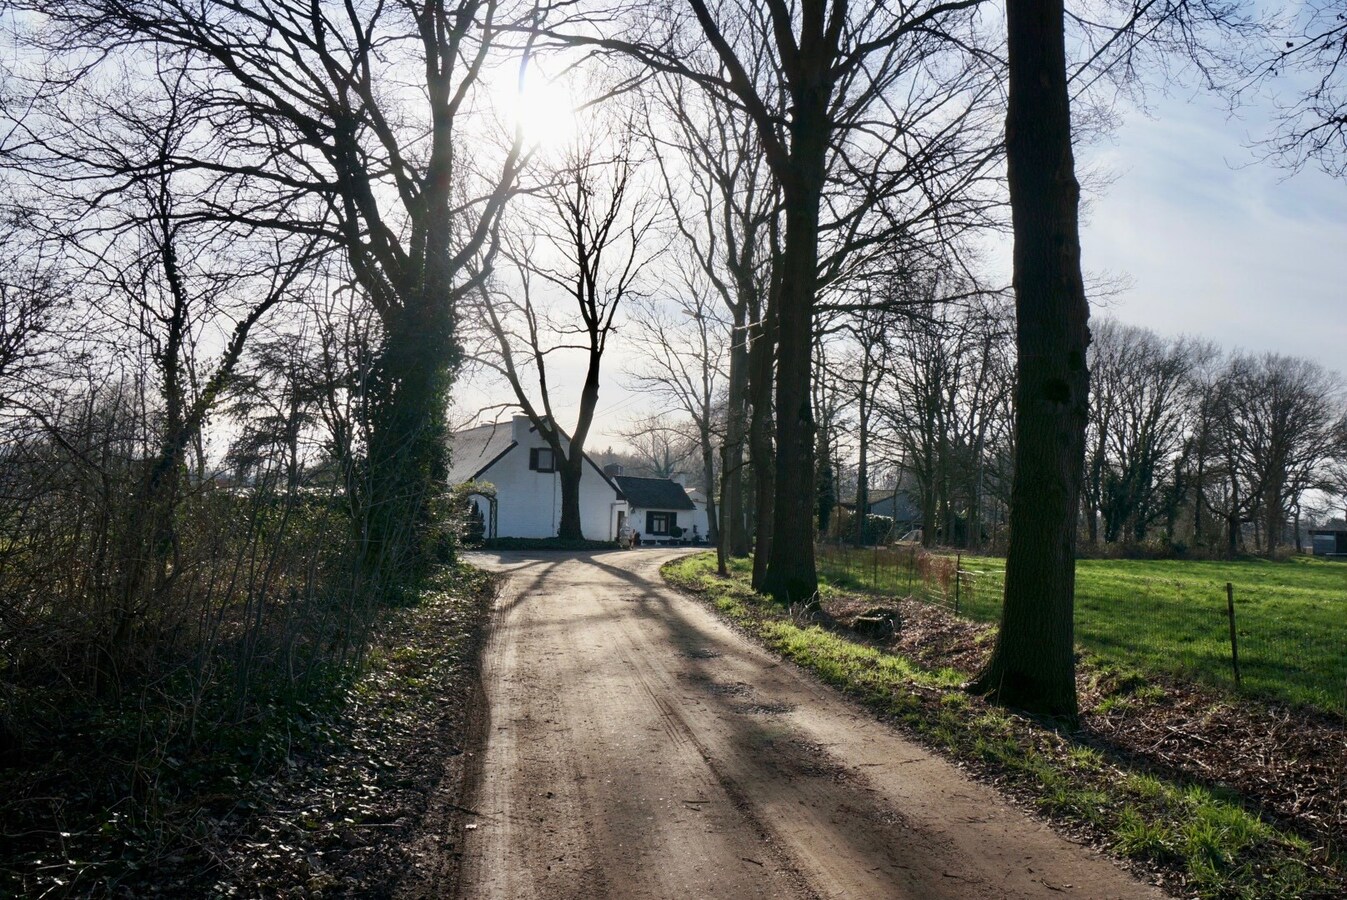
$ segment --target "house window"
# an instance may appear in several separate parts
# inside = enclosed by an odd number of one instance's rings
[[[666,512],[647,512],[646,533],[650,535],[670,535],[672,527],[676,526],[676,513]]]
[[[554,457],[553,450],[549,448],[534,448],[530,450],[530,457],[529,466],[530,470],[546,473],[555,472]]]

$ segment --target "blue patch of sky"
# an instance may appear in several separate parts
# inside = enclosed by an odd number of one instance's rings
[[[1091,201],[1082,234],[1084,268],[1129,275],[1133,288],[1110,300],[1104,313],[1169,334],[1197,334],[1216,341],[1227,348],[1308,356],[1335,370],[1344,368],[1347,331],[1347,184],[1309,167],[1295,174],[1261,159],[1251,145],[1268,134],[1270,115],[1266,105],[1247,108],[1242,118],[1230,118],[1215,98],[1199,94],[1154,98],[1148,117],[1134,112],[1110,139],[1080,150],[1081,165],[1111,171],[1117,178]]]

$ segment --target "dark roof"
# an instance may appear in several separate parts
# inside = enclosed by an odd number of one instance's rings
[[[695,505],[682,486],[669,479],[652,478],[618,475],[612,477],[633,508],[663,510],[696,510]]]
[[[450,465],[446,480],[449,485],[456,485],[477,479],[493,464],[515,446],[510,422],[487,424],[455,433],[450,438]]]

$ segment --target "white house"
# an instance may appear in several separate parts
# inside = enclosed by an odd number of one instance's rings
[[[642,541],[687,541],[706,540],[706,517],[704,509],[698,510],[693,500],[682,486],[669,479],[639,477],[622,475],[618,467],[608,467],[609,473],[621,490],[628,503],[628,521],[633,529],[641,533]]]
[[[494,485],[494,497],[485,493],[470,495],[484,517],[484,534],[488,537],[544,538],[557,536],[561,513],[561,488],[552,450],[525,415],[516,415],[509,424],[488,424],[454,434],[451,438],[451,464],[448,481],[455,485],[473,481]],[[586,467],[580,482],[581,531],[588,540],[614,540],[628,507],[620,488],[586,455]]]
[[[685,487],[686,492],[695,508],[691,521],[693,528],[700,538],[704,539],[709,532],[709,519],[707,507],[708,506],[705,494],[701,489],[694,487]]]

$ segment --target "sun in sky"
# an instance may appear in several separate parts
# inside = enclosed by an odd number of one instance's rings
[[[526,144],[545,148],[564,144],[576,131],[577,103],[573,94],[564,81],[550,78],[532,65],[521,74],[518,66],[509,66],[498,71],[493,80],[492,92],[509,128],[521,127]]]

